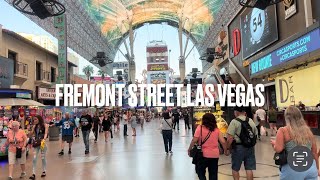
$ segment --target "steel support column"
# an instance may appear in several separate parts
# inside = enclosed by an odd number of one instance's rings
[[[182,82],[185,78],[185,61],[183,49],[183,43],[182,39],[183,27],[183,22],[180,18],[179,23],[179,27],[178,31],[179,41],[180,53],[179,64],[180,78]]]
[[[134,53],[134,34],[132,25],[132,21],[130,24],[129,22],[129,38],[130,50],[131,54],[130,52],[129,65],[129,76],[128,80],[132,82],[135,82],[135,76],[136,72]]]

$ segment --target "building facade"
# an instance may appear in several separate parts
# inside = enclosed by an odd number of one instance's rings
[[[58,67],[58,56],[54,53],[29,40],[14,32],[6,29],[2,29],[2,27],[0,24],[0,55],[1,59],[11,63],[12,65],[8,66],[9,70],[7,70],[13,73],[7,75],[12,77],[11,85],[15,85],[20,88],[30,90],[33,92],[33,99],[48,105],[55,105],[54,97],[51,96],[55,85],[57,75]],[[73,82],[73,69],[76,65],[70,62],[68,64],[68,71],[69,75],[68,82]],[[11,88],[7,86],[1,86],[1,88]]]

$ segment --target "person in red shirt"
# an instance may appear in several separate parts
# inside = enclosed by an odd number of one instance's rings
[[[205,180],[206,178],[205,173],[206,175],[206,168],[208,168],[209,174],[209,179],[218,179],[218,162],[220,153],[219,149],[219,145],[218,141],[222,144],[224,151],[225,154],[228,155],[227,146],[226,140],[224,139],[223,135],[220,131],[217,126],[217,123],[214,115],[210,113],[207,113],[203,115],[202,120],[202,125],[199,125],[196,130],[193,138],[190,144],[188,151],[188,155],[190,156],[190,152],[192,148],[196,143],[201,144],[204,160],[201,164],[196,163],[196,171],[200,180]],[[206,141],[204,140],[207,139]]]

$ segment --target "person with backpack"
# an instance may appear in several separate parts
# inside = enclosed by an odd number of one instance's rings
[[[242,106],[234,107],[234,114],[236,118],[231,121],[228,128],[227,133],[227,139],[228,149],[231,150],[231,155],[232,173],[234,180],[239,180],[240,176],[239,171],[243,161],[245,167],[247,178],[249,180],[253,180],[253,171],[251,170],[256,170],[256,162],[254,146],[255,146],[257,139],[257,129],[252,119],[247,117],[246,109]]]

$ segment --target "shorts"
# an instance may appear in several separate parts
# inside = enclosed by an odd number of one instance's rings
[[[63,135],[62,137],[62,141],[66,141],[68,143],[72,143],[73,141],[73,135]]]
[[[15,164],[17,162],[20,164],[26,164],[26,149],[23,153],[22,151],[22,155],[21,158],[17,159],[16,157],[16,153],[12,152],[9,151],[8,154],[8,159],[9,165]]]
[[[237,171],[239,171],[243,162],[244,162],[245,170],[256,170],[256,165],[255,152],[254,147],[248,148],[247,148],[242,145],[235,145],[233,149],[232,148],[231,162],[232,166],[232,170]]]

